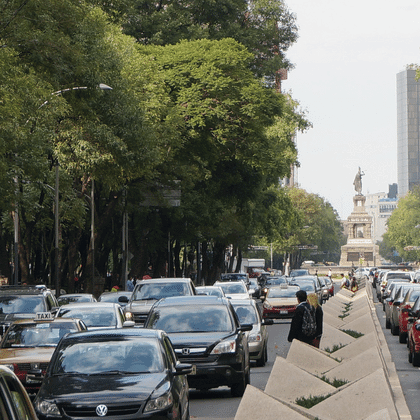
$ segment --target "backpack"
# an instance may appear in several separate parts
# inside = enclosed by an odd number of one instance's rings
[[[309,305],[309,308],[307,305],[303,305],[304,309],[302,325],[302,333],[306,336],[314,336],[316,333],[317,326],[316,322],[315,309],[313,306]]]

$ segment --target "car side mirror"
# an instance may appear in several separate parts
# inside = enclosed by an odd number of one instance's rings
[[[186,375],[192,373],[193,366],[191,364],[183,363],[177,363],[175,367],[175,371],[174,374],[177,375]]]
[[[128,297],[124,295],[122,297],[121,295],[118,299],[118,302],[124,303],[128,303],[129,301]]]
[[[401,303],[401,301],[395,301],[394,299],[393,304],[393,306],[399,306]]]
[[[253,329],[253,325],[251,324],[242,324],[244,325],[240,325],[239,330],[243,332],[250,331]]]

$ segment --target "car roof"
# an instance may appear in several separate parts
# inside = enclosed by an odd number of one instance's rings
[[[0,286],[0,295],[10,294],[17,295],[43,295],[46,291],[50,291],[45,287],[27,286],[10,286],[4,285],[6,286]]]
[[[128,337],[136,337],[155,338],[159,338],[164,332],[160,330],[143,328],[136,328],[125,328],[117,329],[113,328],[97,330],[89,330],[81,332],[75,332],[70,335],[63,338],[63,340],[68,341],[76,341],[79,339],[85,340],[89,340],[94,338],[101,339],[111,338],[114,339],[119,337],[123,338]]]
[[[241,284],[245,285],[245,282],[242,280],[237,280],[233,281],[225,282],[220,281],[216,281],[213,285],[214,286],[221,286],[219,287],[226,286],[228,283],[229,285],[234,284]]]
[[[13,321],[11,325],[32,325],[46,323],[67,323],[72,324],[79,321],[79,319],[77,318],[63,318],[59,317],[61,318],[48,319],[40,321],[36,321],[33,319],[22,319],[14,321]]]
[[[114,308],[115,306],[119,306],[119,304],[112,302],[75,302],[77,303],[72,303],[65,305],[61,306],[60,309],[67,310],[71,309],[72,308],[92,308],[92,307],[96,308],[101,307],[105,307]]]
[[[224,297],[211,296],[205,295],[195,295],[193,296],[180,296],[163,298],[156,303],[155,306],[176,306],[193,305],[191,304],[198,305],[204,304],[219,305],[225,305],[231,300]]]
[[[236,305],[245,306],[256,306],[256,304],[254,300],[250,299],[229,299],[230,303],[234,306]]]
[[[285,286],[287,286],[288,287],[284,287],[284,285],[278,286],[273,286],[268,290],[283,290],[292,289],[297,291],[300,290],[300,286],[295,284],[290,284]]]
[[[161,283],[174,282],[178,282],[189,283],[193,281],[189,278],[154,278],[152,279],[146,279],[140,280],[140,282],[136,284],[155,283]]]

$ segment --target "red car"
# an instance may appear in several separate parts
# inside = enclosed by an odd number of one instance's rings
[[[416,300],[412,308],[408,312],[409,316],[408,321],[409,319],[408,338],[407,336],[409,353],[408,359],[411,364],[416,367],[420,366],[420,309],[420,297],[416,299]]]
[[[415,284],[408,292],[405,296],[398,308],[399,337],[399,343],[407,343],[407,326],[409,315],[409,311],[413,306],[416,300],[420,295],[420,285]]]

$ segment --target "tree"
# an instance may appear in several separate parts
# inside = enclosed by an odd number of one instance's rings
[[[420,246],[420,231],[418,227],[420,224],[420,188],[415,188],[398,201],[398,208],[394,210],[387,223],[388,227],[387,231],[383,237],[389,247],[394,247],[402,258],[407,261],[419,260],[419,252],[412,248]],[[384,258],[387,256],[381,254]]]

